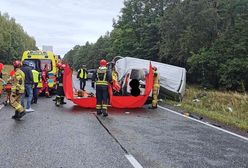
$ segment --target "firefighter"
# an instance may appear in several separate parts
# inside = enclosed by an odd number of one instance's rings
[[[39,95],[40,94],[44,91],[45,91],[45,94],[47,98],[50,98],[51,97],[48,89],[48,66],[49,65],[45,64],[44,69],[42,71],[42,87],[39,91]]]
[[[24,95],[25,87],[24,85],[25,81],[25,75],[23,71],[21,71],[21,62],[19,61],[14,61],[13,64],[15,72],[15,73],[12,80],[12,84],[10,100],[10,105],[15,108],[15,115],[12,116],[13,119],[20,120],[26,113],[23,106],[21,104],[21,97],[23,93]]]
[[[110,62],[107,64],[108,70],[112,71],[111,72],[112,78],[112,87],[114,94],[118,95],[121,93],[119,93],[121,88],[119,83],[118,82],[118,74],[115,68],[115,64],[114,62]]]
[[[96,107],[97,115],[99,115],[103,114],[104,117],[108,116],[107,109],[108,103],[107,105],[108,99],[108,84],[113,82],[112,81],[111,73],[108,69],[107,71],[107,61],[103,59],[100,62],[100,66],[94,74],[92,78],[92,81],[95,82],[96,86],[96,95],[97,103]]]
[[[80,81],[80,89],[84,91],[85,91],[85,87],[87,79],[88,72],[86,68],[86,65],[83,65],[82,68],[81,67],[78,71],[77,77]]]
[[[33,84],[34,82],[33,87],[33,98],[31,103],[33,104],[37,104],[38,96],[38,89],[37,87],[40,80],[40,76],[39,72],[35,69],[35,64],[33,63],[31,63],[30,66],[32,68],[33,80]]]
[[[157,71],[157,67],[153,66],[153,82],[152,97],[152,104],[151,108],[153,109],[157,108],[158,96],[160,85],[160,79]]]
[[[55,105],[58,106],[61,104],[66,104],[66,102],[64,102],[64,95],[65,97],[63,86],[63,79],[65,64],[58,63],[57,65],[58,69],[57,78],[57,83],[56,87],[57,91],[57,95],[55,99]]]

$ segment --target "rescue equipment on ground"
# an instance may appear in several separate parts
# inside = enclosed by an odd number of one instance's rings
[[[0,103],[2,103],[6,106],[9,102],[10,100],[11,88],[12,86],[10,82],[7,82],[7,84],[4,80],[4,82],[1,86],[0,84],[0,96],[1,100],[2,100],[4,101]]]

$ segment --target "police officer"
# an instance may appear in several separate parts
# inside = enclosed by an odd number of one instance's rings
[[[160,85],[160,78],[157,71],[157,67],[153,66],[153,82],[152,97],[152,104],[151,108],[153,109],[157,108],[158,96]]]
[[[58,69],[57,78],[57,86],[56,84],[57,91],[57,95],[55,99],[55,105],[58,106],[61,104],[66,104],[66,102],[64,102],[64,95],[65,97],[63,86],[63,79],[65,64],[58,63],[57,65]]]
[[[12,116],[13,119],[20,120],[26,113],[23,106],[22,107],[20,99],[21,101],[22,94],[24,94],[25,88],[24,83],[25,85],[25,75],[23,71],[21,71],[21,62],[19,61],[14,61],[13,64],[15,72],[15,73],[12,80],[12,84],[10,100],[10,105],[15,108],[15,115]]]
[[[85,91],[85,87],[87,79],[88,72],[85,65],[83,65],[82,68],[81,67],[78,71],[77,77],[80,81],[80,89],[84,91]]]
[[[92,81],[95,82],[96,86],[96,92],[97,106],[96,104],[97,115],[99,115],[103,114],[104,117],[108,116],[107,110],[108,102],[108,84],[113,82],[112,81],[111,73],[108,69],[107,71],[107,61],[103,59],[100,62],[100,66],[97,70],[96,73],[93,74]]]
[[[33,87],[33,95],[32,104],[35,103],[33,104],[37,104],[38,96],[38,89],[37,87],[40,80],[40,76],[39,72],[35,69],[35,65],[34,63],[30,63],[30,67],[32,68],[33,80],[33,84],[34,82]]]

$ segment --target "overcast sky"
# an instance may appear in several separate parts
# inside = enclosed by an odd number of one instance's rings
[[[54,50],[55,54],[63,55],[77,44],[82,45],[87,41],[91,42],[95,42],[99,37],[107,32],[112,30],[112,19],[117,17],[120,13],[120,11],[123,6],[123,0],[0,0],[0,9],[1,13],[7,12],[11,17],[15,18],[17,23],[21,24],[27,33],[35,38],[37,45],[41,50],[41,45],[52,45]]]

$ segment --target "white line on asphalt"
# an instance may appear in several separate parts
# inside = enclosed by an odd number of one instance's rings
[[[0,111],[4,106],[5,105],[0,105]]]
[[[188,118],[195,121],[203,124],[216,129],[232,135],[240,138],[244,140],[248,141],[248,138],[245,137],[232,132],[226,130],[215,126],[205,122],[195,119],[191,117],[186,117],[186,116],[182,114],[167,108],[161,106],[157,106],[160,108],[166,110],[170,112],[178,115],[181,116]]]
[[[125,155],[125,156],[133,166],[135,168],[143,168],[140,164],[132,155],[128,154]]]

